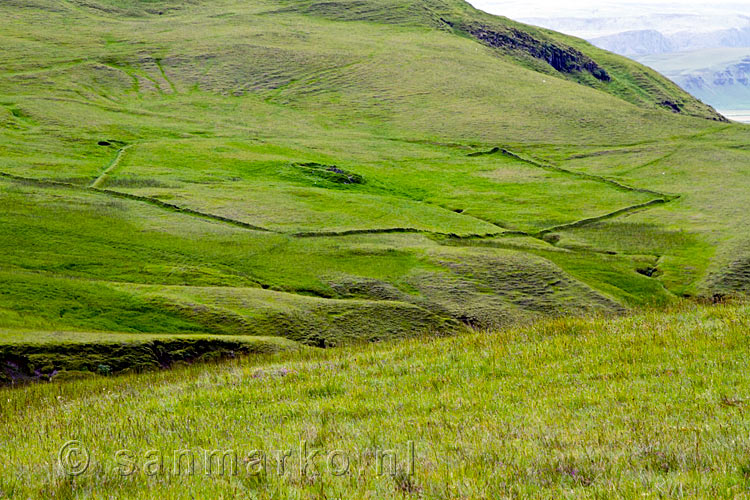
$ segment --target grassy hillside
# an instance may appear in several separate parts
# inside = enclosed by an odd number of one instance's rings
[[[419,339],[354,348],[309,351],[143,375],[78,381],[63,385],[36,385],[0,392],[0,492],[9,497],[93,498],[105,495],[132,498],[500,498],[601,498],[605,497],[738,498],[748,491],[748,379],[746,375],[750,310],[747,306],[696,307],[686,304],[667,313],[655,312],[622,319],[568,319],[543,322],[531,327],[437,339]],[[310,458],[301,470],[300,446]],[[58,458],[64,465],[81,474],[70,478]],[[279,457],[290,451],[279,473]]]
[[[572,38],[482,13],[458,0],[288,1],[10,0],[0,5],[5,24],[0,33],[0,248],[0,327],[17,335],[45,338],[52,354],[74,333],[259,336],[317,346],[457,330],[461,326],[492,328],[552,315],[623,312],[633,307],[668,304],[685,295],[722,296],[747,292],[750,256],[746,209],[749,128],[729,123],[653,71]],[[45,378],[65,367],[47,363],[23,375]],[[21,353],[12,366],[36,366]],[[19,373],[8,364],[5,377]]]

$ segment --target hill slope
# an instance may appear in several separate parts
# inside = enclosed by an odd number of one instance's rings
[[[749,450],[747,404],[750,309],[746,306],[690,307],[618,319],[564,319],[506,331],[382,344],[365,349],[338,349],[142,375],[0,390],[0,450],[0,492],[11,498],[112,496],[132,498],[283,497],[374,498],[561,498],[639,497],[657,489],[669,496],[699,498],[733,497],[747,489]],[[89,464],[75,479],[67,476],[58,461],[59,449],[71,439],[77,439],[62,451],[76,451],[68,465]],[[280,454],[289,451],[283,470],[278,468]]]
[[[622,311],[637,305],[670,303],[676,295],[709,295],[746,290],[744,272],[748,255],[748,217],[739,203],[747,197],[748,129],[722,122],[722,117],[652,71],[572,38],[481,13],[460,1],[237,1],[11,0],[0,5],[6,24],[0,35],[0,205],[3,287],[0,291],[0,322],[10,330],[283,336],[306,344],[325,345],[471,326],[494,327],[551,314]]]

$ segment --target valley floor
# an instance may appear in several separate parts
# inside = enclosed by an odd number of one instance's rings
[[[431,337],[353,347],[266,354],[218,364],[205,364],[135,376],[102,377],[63,384],[37,384],[0,391],[0,497],[109,498],[478,498],[529,497],[562,498],[644,497],[737,498],[750,494],[750,420],[747,413],[750,391],[746,362],[750,353],[750,305],[701,306],[686,302],[669,309],[620,318],[557,319],[490,333],[474,333],[445,338]]]

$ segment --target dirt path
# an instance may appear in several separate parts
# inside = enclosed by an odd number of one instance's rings
[[[652,195],[658,197],[649,201],[622,208],[609,213],[598,216],[583,219],[541,230],[535,233],[520,231],[513,231],[512,234],[528,236],[541,239],[545,235],[557,231],[573,228],[582,227],[587,225],[644,210],[669,203],[680,198],[680,195],[670,194],[644,188],[632,186],[598,175],[575,171],[540,161],[532,158],[528,158],[505,148],[495,147],[488,151],[480,151],[471,153],[466,156],[473,157],[500,154],[517,160],[535,167],[605,184],[616,189]]]
[[[494,225],[499,231],[480,234],[458,235],[415,228],[401,227],[374,229],[360,229],[336,231],[316,231],[289,233],[283,233],[230,218],[179,206],[156,199],[103,188],[109,176],[120,164],[127,150],[138,144],[127,144],[118,150],[115,156],[100,175],[86,188],[62,182],[27,178],[0,172],[0,176],[13,180],[41,185],[93,190],[106,195],[146,203],[163,209],[256,231],[283,234],[297,238],[349,236],[360,234],[414,233],[461,239],[483,239],[501,236],[519,235],[542,239],[549,233],[583,226],[629,214],[656,206],[667,204],[681,196],[673,195],[627,185],[601,176],[573,171],[524,156],[504,148],[496,147],[490,150],[470,153],[470,157],[501,154],[541,169],[550,170],[588,180],[599,182],[621,190],[650,194],[658,197],[649,201],[629,206],[598,216],[578,220],[534,232],[511,230],[489,221],[465,214],[460,214]]]
[[[109,173],[113,171],[119,164],[125,152],[130,148],[134,146],[134,144],[129,144],[118,150],[117,154],[110,163],[100,175],[100,176],[93,181],[89,187],[93,189],[99,189],[103,185],[107,178]]]
[[[383,228],[381,229],[357,229],[337,231],[318,231],[293,233],[289,235],[298,238],[331,237],[357,235],[364,234],[395,234],[402,233],[423,234],[460,239],[483,238],[488,238],[501,235],[503,231],[493,233],[479,234],[470,234],[465,236],[435,231],[423,230],[415,228]]]
[[[631,186],[603,176],[581,172],[571,170],[548,163],[544,163],[535,159],[526,157],[505,148],[496,147],[488,151],[472,153],[466,156],[473,157],[500,154],[517,160],[532,166],[546,170],[565,174],[580,178],[605,184],[617,189],[631,192],[635,192],[654,195],[667,200],[678,196],[648,189]]]
[[[545,235],[555,231],[578,227],[613,218],[667,203],[680,197],[676,196],[666,199],[656,199],[643,203],[623,208],[600,216],[583,219],[535,232],[531,232],[512,230],[503,230],[491,233],[461,235],[411,228],[358,229],[354,230],[284,233],[222,216],[191,209],[152,198],[106,189],[100,187],[106,179],[107,173],[117,166],[124,150],[133,145],[129,145],[121,149],[116,157],[102,174],[88,188],[64,182],[23,177],[8,173],[0,172],[0,176],[9,180],[46,187],[60,187],[78,190],[89,190],[113,197],[122,198],[149,204],[156,207],[175,212],[256,231],[280,234],[286,234],[291,237],[298,238],[347,236],[361,234],[413,233],[431,235],[442,237],[448,236],[457,239],[483,239],[501,236],[525,236],[541,239]]]
[[[655,199],[647,202],[626,207],[603,215],[580,220],[548,228],[538,232],[535,236],[542,236],[550,233],[567,229],[582,227],[587,225],[629,214],[658,205],[663,205],[670,202],[672,200],[662,199]]]

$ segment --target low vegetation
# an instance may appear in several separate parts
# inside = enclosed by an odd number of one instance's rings
[[[68,333],[271,337],[319,347],[472,328],[497,328],[550,316],[622,313],[641,306],[665,306],[687,296],[718,298],[746,293],[747,213],[739,207],[746,197],[747,127],[724,122],[715,112],[650,70],[572,38],[482,13],[458,0],[305,1],[129,2],[115,0],[3,2],[0,14],[13,21],[4,32],[0,92],[0,278],[0,326],[35,343]],[[0,363],[12,382],[20,361],[6,356]]]
[[[137,498],[500,498],[509,497],[586,498],[651,496],[677,498],[736,498],[748,494],[749,440],[747,432],[750,386],[746,374],[750,307],[741,304],[697,307],[685,302],[666,312],[654,311],[615,320],[603,318],[546,320],[530,326],[441,338],[429,337],[361,346],[253,356],[215,364],[180,367],[172,371],[99,378],[1,391],[0,420],[0,492],[9,497],[88,498],[106,496]],[[301,471],[300,446],[313,456]],[[280,474],[278,452],[291,451]],[[208,470],[204,450],[214,453]],[[267,454],[268,464],[259,460],[261,450]],[[345,469],[343,455],[350,457],[350,467]]]
[[[566,36],[480,12],[461,0],[5,0],[0,12],[0,272],[0,498],[555,498],[748,496],[750,459],[746,417],[749,307],[741,300],[750,290],[750,215],[747,209],[750,128],[729,121],[648,68]],[[319,454],[307,468],[299,465],[311,450]]]

